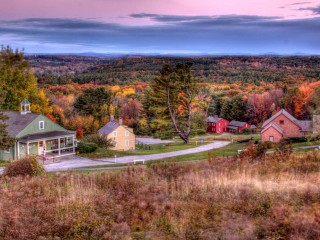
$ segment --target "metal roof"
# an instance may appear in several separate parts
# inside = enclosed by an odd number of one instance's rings
[[[32,104],[26,99],[25,99],[19,104],[23,105]]]
[[[114,121],[111,121],[109,122],[104,126],[97,131],[100,133],[106,135],[110,134],[112,132],[117,129],[120,125],[120,124]]]
[[[222,119],[223,118],[209,116],[207,119],[207,122],[214,123],[215,123]]]
[[[246,123],[247,122],[243,122],[232,120],[229,124],[229,126],[239,127],[243,127]]]
[[[19,112],[8,111],[3,113],[7,116],[8,116],[8,119],[5,120],[5,123],[7,126],[6,130],[11,137],[15,137],[32,122],[39,116],[40,116],[40,114],[34,113],[22,114]]]
[[[277,130],[282,134],[283,134],[284,130],[276,124],[272,122],[266,126],[261,132],[262,134],[264,132],[271,127],[273,127]]]
[[[50,132],[47,132],[43,133],[33,134],[27,135],[19,139],[19,142],[27,142],[44,139],[50,139],[58,137],[66,136],[70,135],[74,135],[74,132],[64,131],[54,131]]]

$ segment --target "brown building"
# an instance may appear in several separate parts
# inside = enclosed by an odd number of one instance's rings
[[[122,121],[120,118],[119,122],[112,120],[100,129],[97,131],[101,134],[105,135],[108,139],[112,139],[113,146],[112,150],[120,150],[124,151],[129,150],[135,150],[135,134],[133,133],[133,129],[128,127],[124,125],[122,125]]]
[[[298,120],[291,115],[286,110],[282,109],[273,116],[264,122],[262,126],[261,137],[261,141],[264,142],[264,141],[279,142],[282,138],[303,136],[307,134],[312,132],[312,121],[306,120]]]

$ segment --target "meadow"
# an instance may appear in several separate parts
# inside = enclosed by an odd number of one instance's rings
[[[320,239],[320,154],[317,150],[306,153],[302,152],[289,155],[278,153],[267,155],[265,159],[255,160],[249,157],[237,158],[212,157],[206,161],[185,163],[166,163],[132,167],[119,171],[79,172],[59,173],[34,177],[0,178],[0,239],[7,239]]]

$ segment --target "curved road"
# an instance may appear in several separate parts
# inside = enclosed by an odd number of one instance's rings
[[[45,169],[49,172],[64,171],[71,170],[83,167],[104,165],[111,164],[118,164],[131,163],[135,160],[139,159],[143,159],[146,161],[158,160],[172,157],[190,154],[208,151],[212,149],[220,148],[228,145],[231,142],[223,141],[216,141],[216,142],[189,149],[171,152],[157,154],[143,155],[130,156],[120,157],[115,160],[114,158],[108,158],[93,160],[76,156],[72,159],[47,165],[45,165]]]
[[[197,147],[184,150],[163,153],[146,155],[140,155],[120,157],[115,160],[114,158],[108,158],[93,160],[76,156],[70,159],[55,163],[52,163],[44,166],[47,171],[50,172],[65,171],[77,169],[77,168],[97,166],[111,164],[119,164],[132,163],[134,160],[143,159],[146,161],[158,160],[173,157],[190,154],[195,153],[203,152],[227,146],[231,142],[225,141],[215,141],[215,142]],[[3,168],[0,168],[0,176],[3,172]]]

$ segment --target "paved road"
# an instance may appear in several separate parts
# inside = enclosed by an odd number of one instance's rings
[[[163,144],[172,143],[175,141],[171,140],[164,140],[152,138],[140,137],[141,138],[137,137],[136,140],[138,142],[145,144],[151,144],[149,145],[156,144]]]
[[[115,160],[114,158],[106,158],[97,160],[93,160],[80,157],[75,157],[69,160],[64,161],[50,164],[51,165],[45,165],[45,169],[50,172],[71,170],[83,167],[91,166],[95,166],[119,163],[123,164],[124,163],[130,163],[134,161],[132,160],[143,159],[146,161],[156,160],[189,154],[202,152],[207,151],[213,149],[220,148],[230,144],[230,142],[224,141],[216,141],[216,142],[189,149],[171,152],[156,154],[146,155],[142,155],[130,156],[120,157]]]

